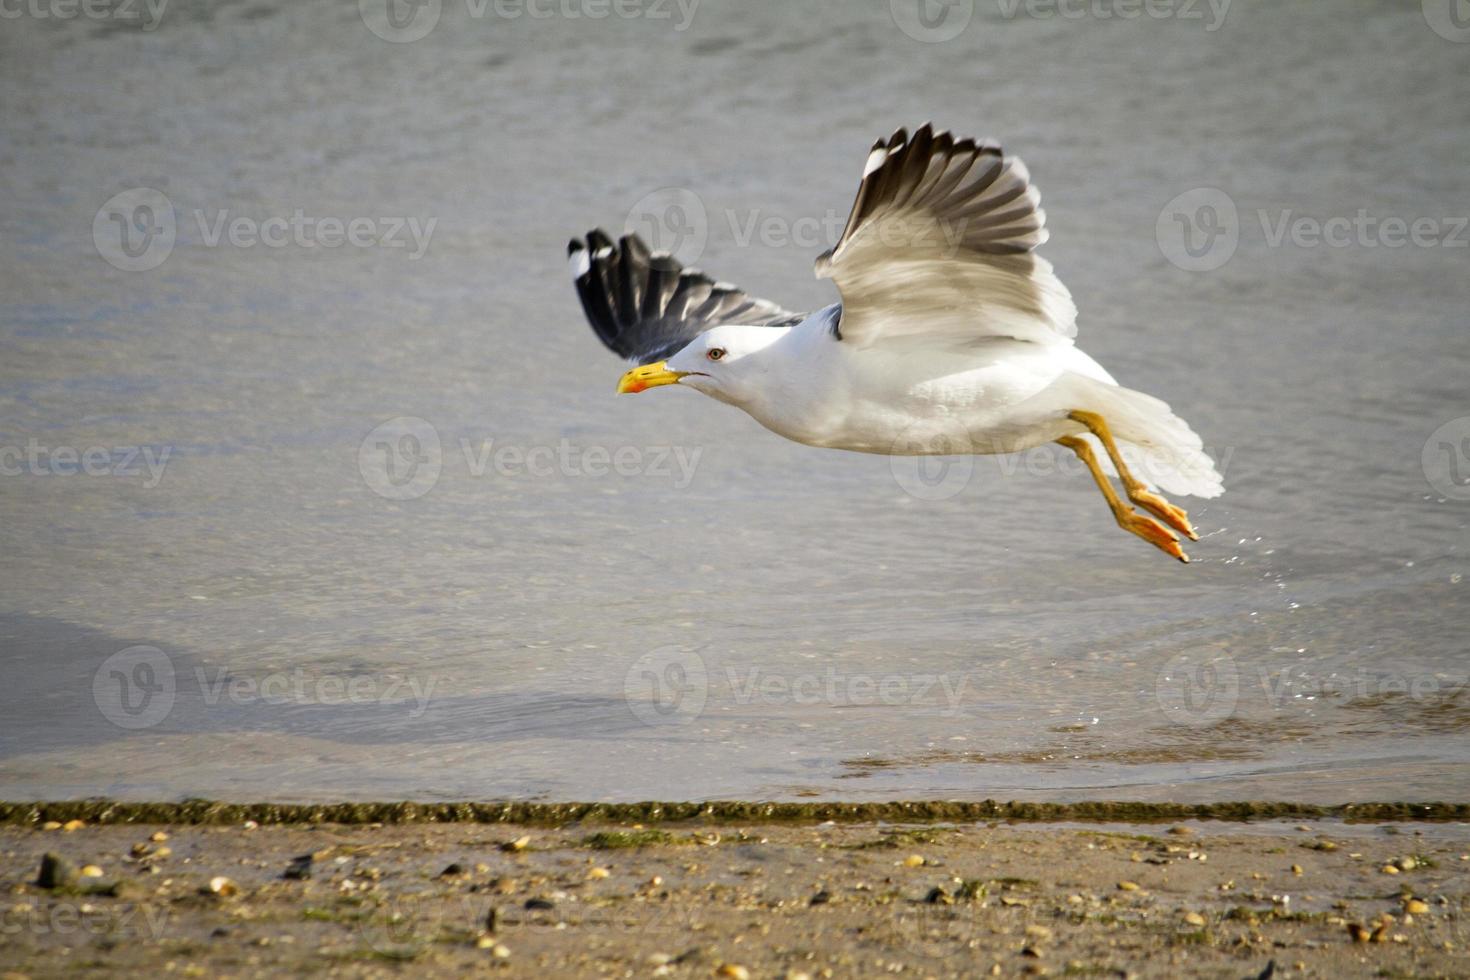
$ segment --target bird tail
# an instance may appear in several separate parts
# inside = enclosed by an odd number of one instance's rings
[[[1104,417],[1118,442],[1125,460],[1135,476],[1168,493],[1212,498],[1223,494],[1223,482],[1213,460],[1204,450],[1201,438],[1161,400],[1139,391],[1078,377],[1086,389],[1086,408]]]

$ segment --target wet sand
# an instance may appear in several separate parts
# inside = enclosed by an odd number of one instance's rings
[[[1178,823],[911,822],[726,819],[629,821],[325,823],[67,823],[12,807],[0,828],[0,967],[6,979],[86,974],[241,976],[319,973],[356,977],[493,969],[505,976],[836,977],[864,976],[1470,977],[1470,827],[1463,822],[1189,821]],[[45,853],[61,856],[79,875],[48,889],[35,883]]]

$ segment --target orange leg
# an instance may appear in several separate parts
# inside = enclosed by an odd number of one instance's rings
[[[1155,520],[1135,512],[1119,498],[1103,472],[1090,444],[1080,437],[1067,436],[1056,440],[1059,444],[1073,451],[1088,467],[1120,527],[1142,538],[1178,560],[1188,563],[1189,559],[1180,547],[1176,535]]]
[[[1169,502],[1165,498],[1150,491],[1143,482],[1135,478],[1128,468],[1105,420],[1095,413],[1078,410],[1069,413],[1069,418],[1082,424],[1101,441],[1123,482],[1128,499],[1146,510],[1192,540],[1198,540],[1198,534],[1189,522],[1187,512]]]

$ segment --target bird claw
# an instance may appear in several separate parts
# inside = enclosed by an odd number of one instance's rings
[[[1189,521],[1187,512],[1169,502],[1161,496],[1142,489],[1129,493],[1129,499],[1145,509],[1169,526],[1194,541],[1199,540],[1199,536]]]
[[[1177,536],[1161,524],[1149,517],[1131,512],[1120,517],[1120,525],[1126,530],[1140,537],[1181,562],[1188,563],[1189,559],[1179,544]]]

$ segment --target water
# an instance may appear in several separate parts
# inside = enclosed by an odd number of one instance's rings
[[[174,3],[150,31],[112,19],[18,17],[0,24],[0,241],[0,463],[0,646],[7,667],[0,716],[0,798],[475,799],[903,798],[1423,800],[1467,795],[1468,494],[1451,466],[1470,476],[1466,248],[1469,46],[1436,33],[1417,3],[1313,8],[1237,2],[1203,19],[1067,17],[981,0],[963,34],[939,44],[913,40],[883,3],[699,4],[685,30],[674,4],[632,18],[506,17],[452,0],[424,39],[392,44],[370,33],[354,3]],[[929,118],[1023,153],[1044,193],[1054,240],[1045,248],[1081,307],[1080,343],[1122,380],[1169,400],[1222,460],[1227,496],[1187,504],[1204,536],[1183,568],[1113,527],[1087,478],[1054,456],[916,476],[887,460],[797,447],[692,391],[613,397],[621,366],[594,342],[565,275],[565,239],[599,223],[615,230],[647,194],[687,206],[660,212],[707,269],[799,310],[834,298],[808,271],[847,209],[870,140]],[[1238,248],[1212,270],[1231,239],[1186,254],[1165,205],[1194,188],[1217,188],[1237,208]],[[1356,218],[1431,220],[1430,240],[1389,248],[1386,227],[1316,244],[1295,219]],[[334,216],[400,247],[312,246],[316,220]],[[1197,193],[1185,200],[1202,236],[1229,223]],[[147,187],[173,208],[173,250],[152,270],[166,217]],[[135,257],[101,207],[121,198]]]

